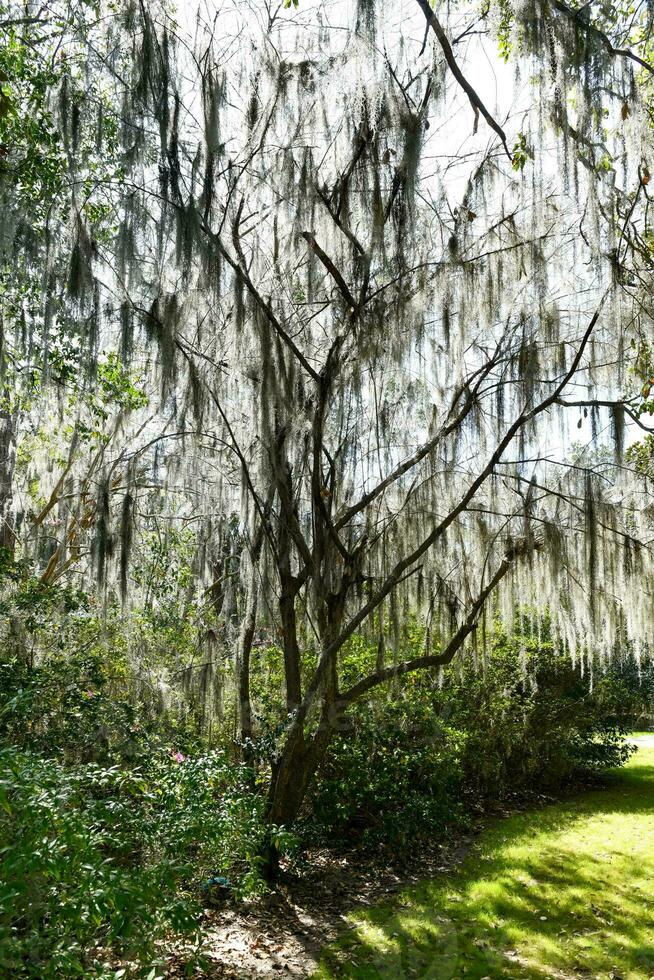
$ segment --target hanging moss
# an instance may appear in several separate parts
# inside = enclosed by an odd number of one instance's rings
[[[144,317],[144,323],[147,337],[156,344],[157,362],[160,378],[161,399],[165,400],[170,394],[175,376],[176,360],[176,334],[178,326],[180,313],[178,301],[176,295],[169,295],[157,299],[153,304],[149,315]]]
[[[128,592],[128,583],[133,534],[133,518],[134,500],[132,495],[129,491],[124,494],[121,510],[120,531],[119,539],[120,543],[120,592],[123,603],[126,601]]]
[[[611,416],[613,441],[617,462],[622,464],[624,451],[625,427],[625,409],[623,404],[616,404],[611,407]]]
[[[72,248],[69,262],[67,287],[69,296],[83,304],[92,295],[94,282],[93,271],[93,261],[95,253],[95,249],[84,223],[79,218],[75,223],[74,242]]]
[[[54,208],[47,247],[25,212],[2,229],[2,255],[16,249],[36,284],[2,317],[4,350],[21,347],[19,364],[43,366],[44,391],[55,374],[78,383],[77,365],[91,375],[100,354],[118,348],[122,365],[159,398],[122,406],[109,457],[140,458],[149,512],[174,529],[213,514],[193,568],[195,590],[214,585],[211,558],[218,554],[226,580],[216,592],[225,647],[242,611],[241,565],[224,523],[230,513],[249,536],[269,506],[272,539],[261,546],[261,622],[275,636],[279,570],[274,533],[283,532],[279,489],[291,481],[290,573],[301,584],[296,611],[312,623],[325,616],[325,597],[347,589],[346,622],[385,580],[396,560],[416,549],[463,502],[452,521],[384,603],[392,621],[386,635],[379,618],[359,626],[402,653],[404,620],[433,611],[432,637],[443,644],[464,621],[474,597],[509,555],[514,567],[494,592],[498,613],[507,624],[523,598],[554,608],[556,641],[574,653],[592,633],[599,645],[612,645],[618,628],[635,637],[646,620],[630,537],[645,531],[640,490],[602,461],[616,488],[587,473],[604,454],[606,412],[589,411],[594,447],[572,447],[566,398],[610,401],[622,382],[611,374],[617,356],[629,356],[631,324],[651,305],[639,288],[644,266],[623,227],[636,193],[628,184],[649,152],[636,108],[623,117],[621,101],[634,100],[634,78],[588,28],[597,11],[581,7],[571,20],[550,3],[518,5],[511,57],[520,65],[511,108],[503,122],[516,157],[508,160],[491,126],[475,118],[432,36],[421,53],[424,25],[418,18],[398,24],[371,0],[342,9],[343,31],[294,15],[278,35],[264,36],[256,19],[237,4],[227,27],[196,24],[192,38],[157,5],[127,4],[84,75],[91,87],[97,69],[104,100],[80,97],[66,77],[52,98],[53,124],[68,153],[69,207]],[[126,596],[137,491],[133,474],[126,495],[112,507],[107,486],[98,497],[93,562],[79,560],[80,575],[112,584],[105,570],[115,535],[121,595]],[[537,417],[529,413],[567,375],[597,302],[614,285],[569,386]],[[184,683],[203,711],[217,696],[221,666],[213,648],[205,666]],[[471,34],[454,52],[464,69],[490,50],[487,37]],[[351,518],[348,510],[406,459],[413,463]],[[103,216],[82,195],[96,178],[104,182]],[[104,171],[113,111],[119,113],[114,168]],[[619,406],[612,415],[617,460],[622,456],[625,420]],[[62,399],[48,393],[44,416],[62,420]],[[33,469],[53,489],[52,461],[38,460]],[[340,548],[324,530],[326,512],[339,525]],[[483,654],[488,613],[478,624],[478,654]],[[633,228],[649,227],[638,202]],[[515,432],[497,459],[491,457],[508,431]],[[459,17],[441,11],[447,33]],[[474,484],[490,460],[494,475]],[[350,569],[340,549],[358,553]],[[497,117],[509,109],[501,92]],[[645,552],[640,574],[651,575]]]
[[[100,483],[96,505],[95,536],[93,551],[96,575],[99,586],[104,586],[106,579],[107,563],[113,554],[114,544],[114,539],[111,529],[110,500],[110,490],[108,482],[105,480]]]
[[[122,363],[126,367],[130,366],[134,343],[134,320],[133,311],[131,305],[127,300],[120,304],[120,355]]]
[[[259,78],[257,74],[254,79],[251,86],[251,92],[248,104],[247,115],[247,123],[250,130],[254,129],[258,121],[260,114]]]
[[[218,160],[222,154],[223,148],[220,131],[220,118],[221,108],[225,100],[225,79],[222,74],[218,79],[216,71],[209,71],[203,80],[203,102],[205,129],[204,140],[206,151]]]

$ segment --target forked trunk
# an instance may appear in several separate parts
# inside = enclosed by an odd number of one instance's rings
[[[312,780],[321,764],[334,734],[339,729],[337,662],[334,656],[330,662],[320,695],[320,717],[317,728],[308,735],[305,728],[306,718],[290,728],[279,757],[273,768],[268,800],[267,819],[271,828],[278,826],[290,827],[297,818]],[[323,657],[340,630],[348,587],[344,582],[336,593],[325,590],[318,621]],[[287,692],[290,684],[297,693],[297,703],[288,702],[287,706],[292,712],[300,702],[301,694],[299,671],[300,655],[296,629],[294,601],[285,611],[282,603],[282,614],[286,613],[284,634]],[[264,873],[272,878],[278,869],[278,853],[270,839],[264,855]],[[297,665],[297,676],[289,678],[288,663]]]

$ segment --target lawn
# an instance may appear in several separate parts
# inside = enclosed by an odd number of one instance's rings
[[[356,913],[343,939],[325,951],[315,980],[337,978],[397,980],[442,980],[494,978],[619,978],[638,980],[654,977],[654,735],[634,737],[640,748],[625,768],[610,776],[607,787],[541,810],[520,813],[495,823],[480,835],[462,866],[450,875],[444,875],[403,893],[394,905]]]

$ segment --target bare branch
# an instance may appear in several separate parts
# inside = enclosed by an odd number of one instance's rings
[[[489,111],[475,90],[462,73],[454,56],[449,39],[428,0],[416,0],[424,14],[428,24],[432,29],[442,49],[447,64],[452,74],[467,96],[475,114],[475,120],[481,114],[489,126],[499,137],[508,158],[512,160],[512,155],[508,147],[505,132]]]

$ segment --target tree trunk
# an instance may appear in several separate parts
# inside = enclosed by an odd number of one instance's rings
[[[282,751],[281,757],[273,769],[266,816],[270,828],[282,826],[290,828],[297,818],[313,778],[317,772],[324,758],[336,728],[329,724],[329,717],[324,715],[317,731],[308,743],[305,738],[303,728],[290,736]],[[263,856],[263,874],[269,881],[277,874],[279,866],[279,853],[270,838],[265,845]]]
[[[239,637],[239,645],[237,653],[237,668],[239,701],[238,708],[241,748],[245,761],[249,761],[251,757],[251,741],[253,732],[252,723],[252,712],[250,696],[250,668],[251,652],[256,626],[258,598],[257,568],[253,561],[247,596],[245,613]]]
[[[259,591],[258,584],[258,565],[263,545],[265,528],[262,521],[256,533],[250,553],[250,573],[246,596],[246,604],[239,639],[236,661],[239,702],[237,708],[242,750],[245,761],[251,761],[251,742],[253,733],[252,712],[250,692],[251,651],[255,633],[257,620]],[[266,504],[266,516],[269,508]]]
[[[321,765],[333,736],[340,728],[340,721],[337,682],[337,663],[334,657],[328,671],[321,697],[320,721],[315,732],[308,739],[303,723],[291,728],[278,760],[273,767],[271,783],[268,800],[267,819],[270,826],[291,826],[297,818],[313,778]],[[346,585],[336,594],[328,594],[324,606],[324,615],[321,619],[321,641],[323,650],[327,649],[340,628],[345,604]],[[270,840],[264,854],[264,872],[268,878],[274,877],[278,869],[278,853]]]
[[[297,623],[295,605],[297,589],[289,572],[282,580],[282,591],[279,601],[279,605],[282,634],[282,645],[284,660],[284,672],[286,687],[286,709],[288,713],[293,712],[301,702],[302,698],[300,663],[300,651],[297,634]]]
[[[13,494],[12,485],[15,462],[16,445],[15,440],[15,418],[8,409],[2,409],[0,413],[0,548],[6,549],[11,557],[13,557],[15,548],[15,533],[12,518],[12,512]]]

